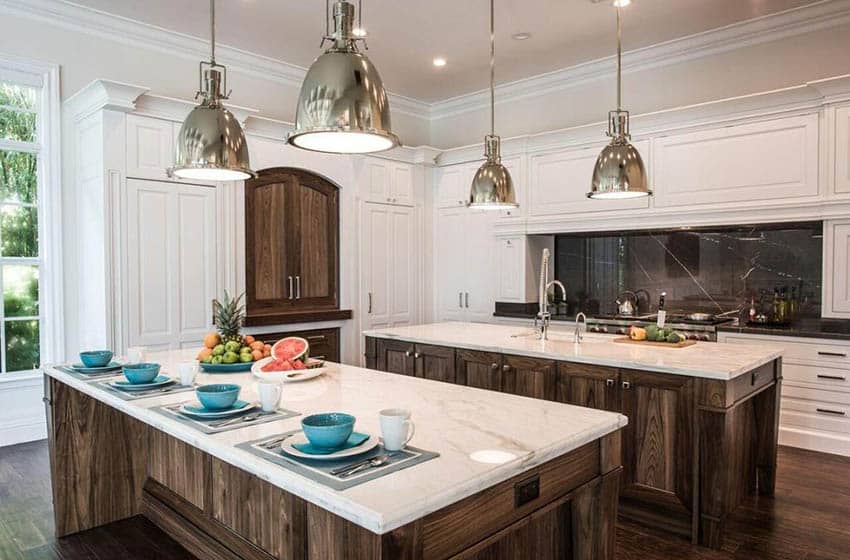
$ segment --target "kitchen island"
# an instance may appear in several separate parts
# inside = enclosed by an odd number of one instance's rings
[[[774,493],[781,380],[781,351],[768,347],[701,342],[682,348],[614,342],[613,337],[586,334],[581,344],[575,344],[573,330],[550,331],[548,340],[539,340],[529,328],[504,325],[461,323],[442,323],[375,330],[364,333],[367,366],[383,371],[560,402],[619,412],[630,418],[622,440],[623,467],[620,492],[620,514],[643,523],[682,534],[694,542],[715,548],[722,546],[725,521],[746,494],[756,492],[770,496]]]
[[[192,399],[192,392],[173,392],[127,401],[90,380],[78,378],[52,366],[44,368],[56,529],[60,537],[135,515],[145,516],[200,558],[303,559],[509,559],[521,557],[595,559],[612,558],[621,460],[621,429],[628,423],[624,415],[417,379],[332,363],[327,373],[313,380],[285,385],[281,407],[304,415],[322,411],[344,411],[357,416],[357,431],[379,434],[378,410],[389,407],[410,408],[417,431],[411,445],[440,454],[435,458],[340,491],[249,453],[239,444],[276,436],[300,428],[300,416],[243,426],[210,435],[153,410]],[[255,377],[247,374],[199,374],[197,383],[239,383],[245,400],[256,400]],[[177,351],[149,356],[173,376],[180,359],[192,358],[193,351]]]

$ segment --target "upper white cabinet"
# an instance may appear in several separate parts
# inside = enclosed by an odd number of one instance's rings
[[[835,110],[834,160],[834,192],[839,193],[850,193],[850,107],[840,107]]]
[[[455,165],[441,168],[437,172],[437,208],[465,207],[468,203],[470,184],[474,171],[472,171],[470,165]]]
[[[597,200],[586,198],[590,189],[593,171],[597,158],[604,145],[601,144],[590,148],[572,149],[533,155],[530,159],[530,193],[528,197],[531,216],[546,216],[618,210],[647,208],[649,204],[648,197],[614,200]],[[644,140],[633,143],[644,159],[645,164],[649,161],[649,142]]]
[[[166,169],[174,164],[174,122],[135,115],[127,115],[127,177],[167,180]]]
[[[818,114],[811,114],[662,137],[654,140],[653,150],[655,205],[661,207],[732,203],[772,202],[818,196]]]
[[[850,220],[824,221],[823,298],[822,316],[826,317],[850,318]]]
[[[365,165],[364,191],[363,196],[365,200],[375,202],[412,205],[416,202],[416,190],[414,184],[414,170],[412,165],[398,162],[373,158],[368,158]]]
[[[511,176],[514,185],[516,200],[519,206],[518,208],[500,211],[500,217],[505,218],[516,218],[521,217],[527,214],[527,207],[526,194],[528,190],[527,186],[525,158],[521,156],[514,156],[501,159],[502,163],[507,169]]]

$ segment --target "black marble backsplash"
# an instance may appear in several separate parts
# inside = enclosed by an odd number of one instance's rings
[[[595,315],[615,313],[617,296],[626,290],[638,292],[641,313],[656,311],[661,292],[667,292],[666,309],[670,312],[706,312],[715,314],[739,310],[739,317],[745,322],[752,297],[758,311],[771,315],[775,290],[787,300],[795,299],[795,317],[819,317],[822,274],[822,222],[734,227],[557,235],[555,243],[555,275],[567,288],[566,313],[571,315],[580,311]]]

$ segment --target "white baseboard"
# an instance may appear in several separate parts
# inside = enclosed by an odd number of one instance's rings
[[[44,439],[47,437],[47,429],[45,419],[43,415],[23,419],[15,422],[4,422],[0,427],[0,447]]]
[[[780,426],[779,443],[783,445],[811,450],[826,453],[850,456],[850,435],[820,431],[808,430],[804,428],[785,426]]]

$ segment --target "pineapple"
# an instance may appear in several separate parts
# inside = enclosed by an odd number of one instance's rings
[[[223,300],[213,300],[213,310],[215,323],[221,335],[223,345],[231,341],[242,343],[242,337],[240,332],[245,316],[245,308],[241,301],[244,294],[231,298],[225,289]]]

